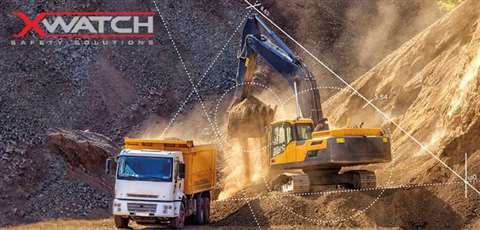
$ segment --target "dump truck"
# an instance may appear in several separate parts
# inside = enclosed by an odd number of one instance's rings
[[[166,225],[171,228],[182,229],[185,223],[198,225],[207,224],[209,220],[211,191],[214,187],[216,182],[216,158],[217,150],[214,145],[194,145],[193,141],[175,140],[150,140],[125,138],[124,147],[118,155],[106,160],[106,173],[110,174],[111,170],[115,164],[115,191],[112,209],[116,228],[127,228],[130,220],[143,225]]]
[[[269,166],[271,170],[271,183],[274,187],[286,192],[303,192],[320,190],[330,187],[367,188],[376,187],[376,177],[374,172],[365,170],[342,170],[343,167],[391,162],[391,149],[389,137],[379,128],[348,127],[344,128],[330,129],[327,118],[323,114],[319,89],[315,78],[304,63],[272,29],[257,15],[250,15],[244,24],[239,48],[237,77],[235,81],[243,83],[236,89],[233,101],[228,112],[228,121],[227,125],[229,139],[240,143],[245,154],[249,138],[260,139],[262,148],[267,156],[265,166]],[[293,92],[295,98],[296,114],[295,118],[274,121],[275,110],[252,96],[255,70],[259,57],[288,82],[289,87]],[[245,176],[249,176],[248,171]]]

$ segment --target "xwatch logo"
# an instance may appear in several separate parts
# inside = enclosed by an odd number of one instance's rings
[[[153,26],[153,20],[154,12],[44,12],[40,13],[33,18],[29,18],[24,12],[14,12],[13,15],[21,19],[25,25],[21,31],[13,35],[14,38],[23,39],[32,31],[37,34],[43,39],[54,38],[130,38],[150,39],[154,38]]]

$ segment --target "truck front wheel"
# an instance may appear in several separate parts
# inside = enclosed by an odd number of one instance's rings
[[[175,218],[171,224],[170,228],[171,227],[175,229],[183,229],[183,228],[185,224],[185,215],[186,215],[185,211],[185,207],[183,203],[182,203],[179,211],[179,215]]]
[[[124,218],[120,216],[114,216],[114,221],[116,228],[127,228],[128,226],[129,219],[128,218]]]

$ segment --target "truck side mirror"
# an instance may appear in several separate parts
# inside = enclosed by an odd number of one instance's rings
[[[179,166],[179,178],[184,179],[185,177],[185,165],[184,163],[180,163]]]
[[[109,175],[111,170],[112,164],[112,160],[113,159],[109,158],[107,160],[106,158],[105,165],[105,174]]]

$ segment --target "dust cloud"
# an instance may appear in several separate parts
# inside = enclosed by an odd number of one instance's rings
[[[354,37],[354,41],[352,53],[350,58],[356,59],[358,66],[364,71],[368,70],[400,45],[410,39],[412,36],[426,28],[439,18],[443,13],[435,2],[421,1],[381,1],[377,1],[371,6],[366,6],[361,2],[353,3],[346,13],[346,19],[352,23],[347,23],[346,29],[343,34],[343,38],[338,41],[350,40],[346,36]],[[359,18],[363,18],[367,20],[361,24],[357,23]]]
[[[469,92],[469,87],[473,86],[473,85],[475,78],[479,76],[480,70],[480,48],[472,61],[468,66],[465,73],[461,79],[458,85],[458,87],[455,93],[456,93],[456,97],[454,97],[451,103],[451,106],[448,112],[448,116],[451,117],[457,111],[459,107],[464,101],[466,96],[466,92]]]
[[[222,171],[223,179],[223,188],[219,195],[218,199],[223,200],[228,198],[240,191],[244,188],[252,184],[258,183],[262,183],[268,174],[268,168],[266,164],[268,163],[268,158],[265,153],[267,148],[261,140],[257,138],[248,138],[243,146],[237,137],[229,140],[228,146],[224,153],[224,159]]]
[[[215,138],[218,133],[217,130],[212,130],[209,123],[205,117],[200,105],[195,105],[191,111],[185,114],[180,114],[172,123],[172,118],[165,119],[156,115],[151,115],[134,131],[128,134],[129,137],[148,139],[172,139],[193,140],[195,144],[217,144],[217,139]]]
[[[223,176],[223,190],[219,195],[219,199],[224,199],[229,197],[249,185],[258,181],[268,174],[267,142],[268,126],[273,120],[276,109],[276,107],[272,107],[254,96],[248,96],[248,97],[232,105],[228,110],[227,129],[228,134],[224,151],[224,159],[222,172]]]

